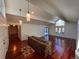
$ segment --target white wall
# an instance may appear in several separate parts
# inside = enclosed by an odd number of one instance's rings
[[[28,37],[26,36],[35,36],[40,37],[44,35],[44,27],[47,27],[45,25],[41,25],[31,24],[24,24],[21,26],[21,30],[22,40],[24,40]],[[66,23],[65,28],[65,33],[60,36],[70,38],[77,39],[77,24],[70,23]],[[57,35],[55,32],[55,26],[53,25],[49,27],[49,34],[52,35]]]
[[[26,40],[25,39],[26,34],[28,36],[35,36],[39,37],[44,36],[44,27],[47,27],[45,25],[41,25],[31,24],[22,24],[21,29],[22,40]]]
[[[5,4],[4,0],[0,0],[0,14],[1,12],[4,17],[5,17]]]
[[[64,37],[77,39],[77,24],[71,23],[67,23],[66,21],[65,28],[65,33],[60,36]],[[50,26],[50,34],[52,35],[56,35],[55,30],[55,26]]]
[[[1,0],[0,1],[0,14],[1,12]]]
[[[77,47],[76,45],[77,48],[75,49],[79,49],[79,21],[78,19],[77,28]]]
[[[77,43],[76,47],[75,54],[75,59],[79,59],[79,21],[78,19],[77,26],[77,38],[76,45]]]

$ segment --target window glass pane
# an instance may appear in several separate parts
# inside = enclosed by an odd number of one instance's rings
[[[62,29],[62,33],[64,33],[65,29],[63,27]]]
[[[45,27],[44,30],[44,37],[47,42],[49,39],[48,35],[49,35],[48,31],[48,27]]]
[[[58,28],[56,28],[55,31],[58,32]]]
[[[61,28],[59,28],[59,33],[61,33]]]
[[[62,20],[60,20],[56,22],[56,26],[64,26],[65,24],[66,23]]]

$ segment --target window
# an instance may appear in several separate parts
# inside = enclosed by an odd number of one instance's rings
[[[56,28],[56,30],[55,28],[56,33],[61,34],[63,34],[65,30],[64,28],[65,24],[65,21],[61,20],[58,20],[55,24]]]
[[[64,26],[65,24],[66,23],[62,20],[58,20],[56,23],[56,26]]]
[[[45,27],[44,30],[44,37],[47,42],[49,39],[49,35],[48,37],[49,33],[48,27]]]

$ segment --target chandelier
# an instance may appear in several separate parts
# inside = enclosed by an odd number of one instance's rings
[[[30,0],[28,0],[28,11],[26,15],[26,18],[28,22],[30,21],[31,17],[29,9],[31,8],[29,6],[30,2],[29,4]]]
[[[19,23],[21,26],[22,24],[22,20],[20,18]],[[21,13],[22,9],[19,9],[20,13],[20,17],[21,15]]]

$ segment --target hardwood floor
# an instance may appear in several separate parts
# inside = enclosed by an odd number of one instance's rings
[[[9,44],[9,48],[7,54],[6,55],[6,59],[75,59],[72,57],[75,57],[75,53],[76,41],[74,40],[70,40],[72,39],[58,37],[54,36],[50,36],[50,40],[52,43],[52,54],[46,58],[43,57],[37,54],[36,52],[29,56],[28,57],[24,57],[21,52],[21,48],[28,45],[28,42],[26,41],[21,41],[23,42],[19,41],[13,41]],[[17,40],[17,39],[16,38],[16,40]]]

